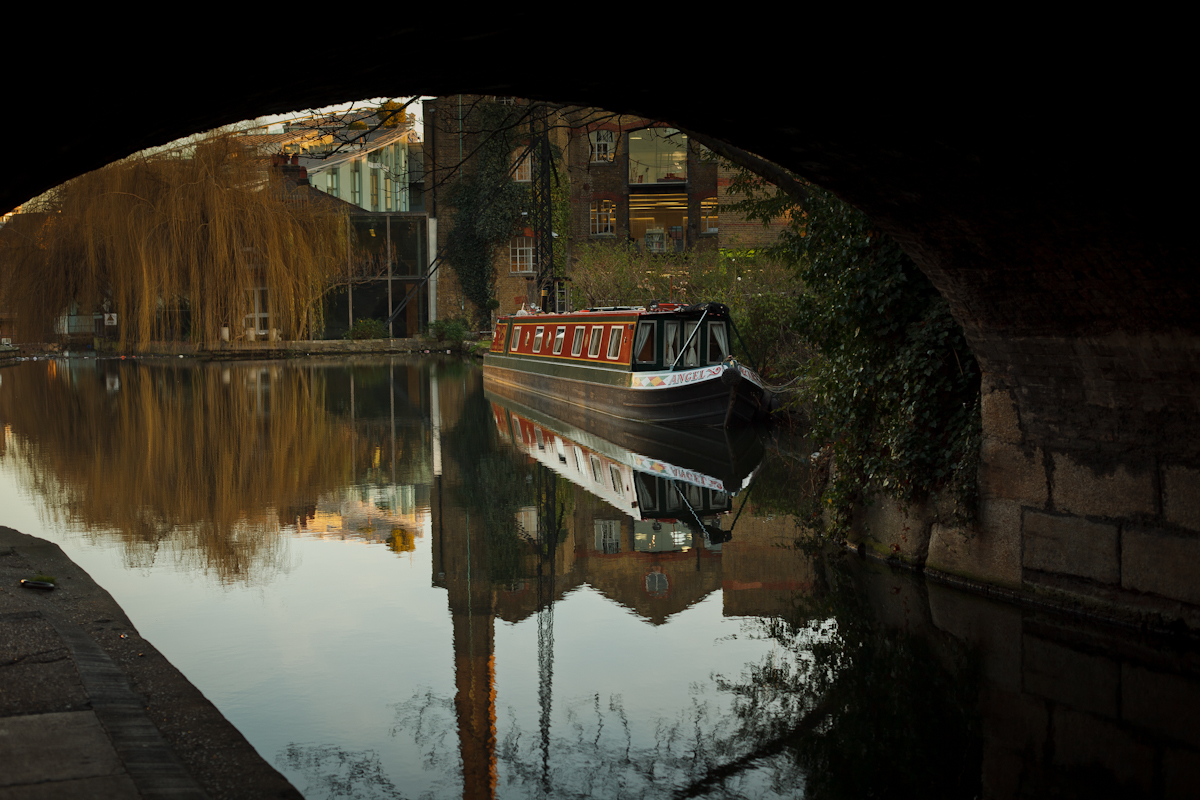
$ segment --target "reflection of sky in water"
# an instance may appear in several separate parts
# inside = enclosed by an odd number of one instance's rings
[[[259,579],[227,581],[163,547],[131,568],[122,540],[68,521],[29,490],[28,450],[6,433],[6,457],[0,460],[0,523],[56,542],[116,598],[140,630],[242,731],[259,752],[312,797],[328,796],[342,771],[361,797],[387,796],[390,785],[406,796],[461,794],[461,749],[455,713],[455,658],[447,589],[435,585],[430,487],[377,482],[327,490],[298,515],[270,526],[282,536]],[[565,584],[566,595],[553,606],[553,632],[552,673],[539,669],[539,614],[514,610],[518,623],[479,613],[469,624],[492,627],[498,790],[525,797],[541,778],[540,679],[552,675],[551,774],[564,789],[605,796],[617,791],[664,789],[707,758],[705,748],[733,732],[726,718],[731,696],[715,690],[715,677],[736,678],[771,651],[769,642],[746,637],[744,618],[725,616],[718,581],[654,623],[612,597],[613,585],[597,590],[582,577]],[[355,455],[375,477],[390,471],[386,456],[370,449]],[[646,567],[639,566],[626,577],[632,594],[642,596]],[[589,520],[577,534],[588,548],[595,536]],[[388,399],[375,387],[374,409],[388,408]],[[277,403],[285,383],[277,375],[271,387]],[[652,557],[641,545],[621,557]],[[10,390],[18,375],[9,371],[3,389]],[[682,533],[670,549],[688,549]],[[102,396],[112,396],[111,381],[100,386]],[[132,391],[127,379],[114,392]],[[652,767],[656,781],[638,771]],[[463,532],[447,530],[447,542]],[[382,777],[365,778],[378,767]]]

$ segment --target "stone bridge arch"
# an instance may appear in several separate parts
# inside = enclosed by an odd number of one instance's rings
[[[990,57],[944,52],[914,62],[915,47],[862,54],[861,47],[823,59],[780,40],[754,45],[771,21],[674,22],[669,40],[630,38],[615,19],[579,27],[496,12],[459,22],[425,10],[362,26],[333,19],[194,20],[118,42],[84,19],[62,24],[39,11],[42,36],[15,47],[6,92],[5,126],[14,144],[0,191],[5,210],[57,183],[142,148],[240,119],[362,97],[471,92],[573,102],[643,115],[716,136],[790,168],[864,210],[901,243],[949,301],[984,369],[983,524],[969,535],[934,526],[928,547],[912,554],[932,568],[1016,590],[1099,605],[1146,619],[1179,619],[1200,628],[1200,316],[1197,249],[1180,191],[1195,171],[1172,76],[1188,72],[1160,62],[1117,63],[1099,48],[1069,53],[1052,47],[1054,59],[991,69]],[[69,78],[47,61],[61,59],[72,67]]]

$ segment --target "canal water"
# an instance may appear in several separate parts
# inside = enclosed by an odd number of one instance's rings
[[[0,524],[55,541],[116,598],[137,626],[307,798],[602,797],[1191,797],[1200,785],[1200,654],[1190,645],[984,600],[851,556],[804,547],[793,512],[814,484],[806,445],[769,434],[733,436],[619,429],[584,419],[561,420],[485,389],[480,369],[463,361],[398,358],[370,360],[209,363],[71,358],[28,360],[0,370]]]

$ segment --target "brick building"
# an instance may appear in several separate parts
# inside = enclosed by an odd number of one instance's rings
[[[559,159],[556,173],[569,207],[565,223],[555,227],[555,263],[571,264],[573,251],[585,244],[632,246],[646,253],[676,253],[700,249],[719,249],[723,243],[721,186],[728,185],[729,173],[722,173],[717,158],[682,132],[653,120],[591,108],[563,107],[549,113],[549,136]],[[513,105],[517,125],[524,125],[526,100],[455,94],[424,103],[424,131],[426,170],[426,210],[432,220],[431,233],[440,249],[446,246],[456,213],[444,200],[451,185],[473,169],[472,159],[490,133],[482,121],[487,104]],[[517,226],[509,243],[496,249],[495,267],[498,314],[513,313],[527,300],[536,300],[533,230]],[[437,273],[430,295],[437,317],[474,316],[475,312],[450,265]],[[761,246],[774,236],[773,230],[732,217],[737,235],[733,247]],[[515,161],[529,141],[526,129],[509,131]],[[521,163],[513,175],[518,182],[531,180],[529,164]]]

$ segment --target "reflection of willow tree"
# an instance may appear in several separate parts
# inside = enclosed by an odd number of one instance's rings
[[[0,393],[0,417],[10,426],[24,460],[27,479],[70,521],[92,530],[113,530],[124,544],[130,563],[150,563],[163,546],[227,579],[249,580],[254,572],[276,564],[282,544],[277,529],[321,494],[349,483],[353,432],[320,408],[309,373],[294,369],[132,367],[112,372],[120,387],[110,392],[98,361],[97,368],[55,372],[51,362],[49,380],[33,368],[15,374]]]
[[[723,688],[737,695],[736,715],[740,726],[726,748],[735,758],[698,776],[677,797],[706,796],[745,773],[766,766],[777,785],[802,784],[807,798],[916,797],[978,797],[980,792],[981,739],[977,710],[977,686],[973,660],[953,646],[941,647],[927,638],[887,627],[876,616],[865,593],[844,564],[830,565],[826,585],[792,620],[760,621],[761,633],[782,646],[783,657],[775,656],[753,667],[738,680],[722,682]]]

